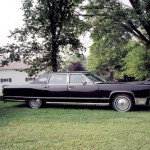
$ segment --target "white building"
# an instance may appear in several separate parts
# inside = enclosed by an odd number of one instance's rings
[[[0,67],[0,89],[2,89],[2,86],[5,85],[15,85],[24,84],[28,84],[34,80],[36,78],[34,77],[29,77],[27,73],[23,71],[21,72],[17,70],[24,70],[30,67],[22,62],[11,62],[13,63],[9,63],[8,66]]]

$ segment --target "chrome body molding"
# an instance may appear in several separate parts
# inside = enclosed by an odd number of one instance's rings
[[[13,102],[25,102],[27,100],[23,100],[13,99],[9,99],[9,98],[2,101],[7,102],[8,101]]]
[[[109,98],[99,98],[93,97],[95,98],[87,97],[68,97],[68,99],[83,99],[87,100],[85,99],[96,100],[109,100]]]
[[[5,99],[13,98],[16,99],[14,98],[19,99],[90,99],[93,100],[91,99],[102,100],[109,100],[109,98],[98,98],[84,97],[35,97],[21,96],[5,96]]]
[[[36,97],[22,96],[5,96],[5,99],[13,98],[16,99],[67,99],[67,97]]]
[[[82,106],[80,105],[87,106],[109,106],[109,103],[85,103],[71,102],[46,102],[46,104],[54,104],[58,105],[56,104],[67,105],[77,105]]]

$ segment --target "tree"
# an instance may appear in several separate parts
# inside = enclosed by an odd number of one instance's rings
[[[0,47],[0,67],[4,67],[2,66],[7,65],[7,60],[6,62],[7,58],[7,57],[3,55],[3,54],[5,50],[4,48]],[[4,60],[5,60],[5,61],[4,62]]]
[[[111,41],[113,44],[113,40],[122,37],[126,36],[128,34],[137,39],[141,44],[145,45],[146,49],[142,49],[141,51],[144,50],[146,54],[145,60],[145,65],[144,67],[146,71],[147,69],[147,77],[149,76],[148,72],[150,72],[150,16],[150,1],[146,0],[129,0],[132,6],[133,7],[127,6],[123,4],[117,0],[100,0],[102,1],[96,0],[89,0],[89,2],[87,6],[82,7],[82,9],[87,10],[87,14],[81,14],[86,17],[87,17],[90,21],[93,33],[97,32],[97,30],[100,30],[99,34],[99,38],[104,39],[102,38],[111,37]],[[121,33],[122,35],[117,37],[113,34],[115,36],[111,36],[114,32],[115,34],[114,29],[115,30]]]
[[[129,76],[130,77],[136,77],[134,78],[139,80],[144,79],[146,79],[148,74],[148,76],[150,76],[150,72],[147,71],[149,70],[145,70],[145,62],[146,64],[145,58],[147,58],[145,49],[147,48],[143,45],[141,45],[135,41],[132,41],[128,43],[126,47],[128,49],[128,53],[126,57],[124,59],[124,64],[122,74],[125,75]]]
[[[95,39],[93,44],[90,48],[90,54],[87,60],[87,66],[88,70],[89,70],[101,76],[102,76],[108,80],[113,80],[114,77],[119,78],[117,77],[121,77],[122,70],[125,64],[123,58],[125,58],[128,52],[128,49],[121,44],[123,44],[122,41],[123,39],[120,38],[120,42],[118,45],[116,42],[116,45],[114,40],[114,46],[112,47],[108,44],[106,39],[105,38],[103,39]]]
[[[61,54],[63,53],[63,49],[67,49],[71,52],[77,54],[79,53],[79,50],[82,51],[82,46],[78,38],[78,37],[82,32],[84,28],[85,24],[82,20],[79,19],[79,16],[75,15],[76,9],[83,0],[71,0],[73,1],[65,0],[37,0],[36,2],[32,0],[23,0],[22,2],[23,6],[22,9],[24,13],[24,26],[20,29],[16,29],[12,32],[10,37],[14,37],[18,44],[13,43],[6,46],[6,53],[10,52],[12,57],[9,59],[13,61],[15,56],[18,55],[27,63],[31,65],[30,72],[32,74],[37,72],[41,70],[49,70],[58,71],[59,65],[61,58]]]
[[[103,1],[95,0],[89,0],[89,5],[84,7],[85,10],[86,8],[88,13],[83,16],[85,16],[95,18],[97,19],[98,18],[102,20],[108,20],[110,21],[106,23],[108,24],[109,22],[110,28],[105,29],[105,34],[107,30],[108,31],[111,31],[112,28],[118,28],[118,30],[123,30],[128,32],[140,40],[142,43],[148,45],[146,46],[150,46],[150,21],[149,17],[150,13],[150,1],[146,0],[129,0],[132,6],[133,7],[127,6],[117,0],[101,0]]]

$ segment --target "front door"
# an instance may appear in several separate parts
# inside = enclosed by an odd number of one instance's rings
[[[68,93],[68,99],[70,99],[70,101],[81,102],[97,102],[98,98],[98,85],[93,83],[85,76],[84,75],[79,73],[80,74],[74,73],[73,75],[73,73],[69,75]]]

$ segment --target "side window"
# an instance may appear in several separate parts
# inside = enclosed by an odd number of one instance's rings
[[[35,83],[40,83],[44,84],[48,82],[47,81],[49,76],[50,75],[46,73],[41,75],[32,82],[34,83],[37,84]]]
[[[86,78],[81,74],[71,74],[70,77],[70,84],[82,84],[86,82]]]
[[[52,74],[49,81],[49,84],[67,84],[67,74]]]

